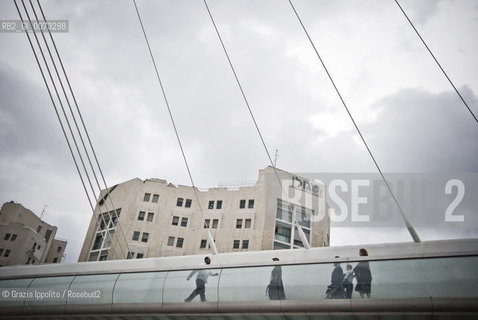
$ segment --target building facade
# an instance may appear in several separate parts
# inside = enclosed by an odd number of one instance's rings
[[[31,211],[23,207],[21,204],[12,201],[3,204],[0,210],[0,266],[28,264],[59,263],[61,262],[67,244],[67,240],[54,239],[58,228],[43,221]]]
[[[297,226],[300,226],[312,247],[329,246],[330,222],[326,213],[325,192],[323,185],[318,185],[296,175],[271,167],[260,170],[257,182],[253,185],[235,188],[212,188],[205,190],[200,190],[187,186],[176,186],[164,180],[156,179],[141,180],[133,179],[102,191],[92,219],[78,261],[89,261],[199,254],[211,252],[207,232],[208,227],[212,235],[218,252],[250,251],[280,249],[301,248],[303,244],[299,236]]]

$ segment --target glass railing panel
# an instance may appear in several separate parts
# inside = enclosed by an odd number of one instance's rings
[[[287,300],[316,300],[325,298],[327,287],[331,281],[331,274],[334,268],[333,264],[311,264],[307,265],[282,266],[282,276],[285,294]]]
[[[120,274],[106,274],[104,275],[91,275],[77,276],[73,281],[70,287],[71,292],[75,295],[70,295],[67,300],[67,304],[112,304],[112,295],[115,282],[119,275]]]
[[[15,290],[18,289],[26,289],[31,284],[34,279],[32,278],[27,278],[25,279],[16,279],[0,280],[0,290],[2,293],[0,299],[0,307],[5,307],[22,306],[24,303],[24,299],[19,296],[20,292],[24,292],[24,290]]]
[[[69,294],[69,287],[75,276],[63,276],[61,277],[51,277],[37,278],[33,281],[29,287],[29,291],[34,295],[34,299],[27,299],[25,303],[26,306],[37,305],[65,305]]]
[[[116,283],[113,294],[113,303],[162,303],[163,284],[167,274],[167,272],[150,272],[146,273],[128,273],[120,275]]]
[[[272,265],[267,267],[237,268],[223,269],[220,280],[219,289],[219,301],[264,301],[269,300],[269,298],[266,291],[271,279],[271,274],[273,269]]]
[[[478,257],[452,257],[448,258],[436,258],[370,262],[370,266],[372,275],[372,298],[402,298],[425,297],[447,297],[451,298],[478,297],[478,275],[476,272],[476,266],[478,262]],[[360,297],[359,292],[354,292],[354,297]]]
[[[201,295],[204,294],[205,301],[212,302],[217,302],[218,300],[217,291],[220,269],[209,269],[207,270],[199,270],[194,274],[191,275],[191,271],[177,271],[169,272],[164,285],[163,298],[163,303],[178,302],[184,302],[188,298],[192,298],[191,302],[201,302]],[[205,277],[205,272],[210,272],[210,274],[207,278],[207,281],[203,286],[200,280],[197,280]]]

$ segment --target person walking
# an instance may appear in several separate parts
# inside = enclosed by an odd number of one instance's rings
[[[278,266],[274,266],[273,270],[271,271],[270,282],[268,286],[267,285],[266,293],[269,297],[270,300],[284,300],[286,299],[282,278],[282,270],[280,265],[276,265]],[[271,260],[275,261],[279,261],[278,257]]]
[[[209,276],[217,276],[218,274],[206,269],[202,269],[200,270],[194,270],[188,275],[187,280],[189,281],[197,272],[196,281],[196,289],[183,301],[188,302],[189,302],[193,300],[197,295],[200,295],[201,302],[205,302],[206,301],[205,290],[205,285]],[[205,257],[204,261],[208,266],[211,262],[211,259],[209,257]]]
[[[353,269],[357,282],[355,289],[355,291],[359,291],[361,298],[365,297],[370,298],[371,296],[371,285],[372,277],[371,272],[370,265],[368,261],[360,261],[354,269]],[[359,256],[368,256],[367,250],[362,247],[359,251]]]

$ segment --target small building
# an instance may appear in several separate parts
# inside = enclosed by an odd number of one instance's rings
[[[302,229],[311,246],[316,247],[328,246],[330,239],[330,222],[326,213],[325,188],[299,176],[269,166],[259,171],[259,176],[256,183],[245,186],[211,188],[204,190],[182,185],[177,186],[160,179],[141,180],[137,178],[121,183],[101,192],[84,241],[78,262],[199,254],[211,252],[207,230],[212,234],[218,253],[241,251],[251,251],[300,248],[304,246],[298,232],[298,225]]]
[[[31,264],[56,263],[61,263],[67,243],[66,240],[54,239],[58,228],[43,221],[30,210],[27,209],[20,204],[12,201],[3,204],[0,210],[0,266]]]

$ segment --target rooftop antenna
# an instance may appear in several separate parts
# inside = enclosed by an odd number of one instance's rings
[[[276,149],[275,152],[274,163],[274,167],[276,167],[277,160],[278,156],[278,149]]]
[[[42,217],[46,209],[47,205],[46,203],[45,206],[44,206],[40,216],[40,220],[42,220]]]

